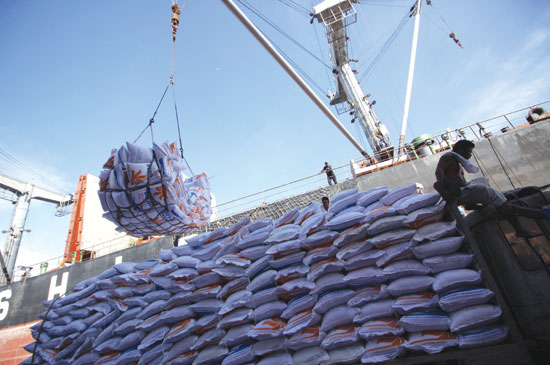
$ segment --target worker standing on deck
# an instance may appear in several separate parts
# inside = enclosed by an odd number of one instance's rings
[[[327,180],[329,185],[332,185],[332,183],[337,184],[336,176],[335,175],[332,169],[331,165],[328,164],[328,162],[325,162],[325,164],[323,168],[319,174],[325,172],[327,176]]]
[[[527,231],[520,223],[516,215],[520,215],[533,218],[548,218],[548,212],[541,209],[528,208],[508,203],[506,197],[500,192],[493,190],[488,184],[488,179],[484,178],[475,179],[467,183],[464,176],[464,169],[470,173],[475,173],[479,171],[478,167],[468,161],[472,156],[475,145],[473,142],[466,140],[459,140],[453,147],[452,152],[445,153],[440,159],[435,172],[438,186],[434,185],[439,191],[443,188],[442,195],[448,194],[454,196],[459,205],[477,204],[488,205],[493,205],[512,225],[516,231],[516,237],[531,238],[541,234]]]

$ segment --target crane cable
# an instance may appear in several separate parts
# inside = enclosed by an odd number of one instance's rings
[[[458,46],[463,49],[464,48],[460,41],[457,37],[450,25],[448,23],[432,4],[432,0],[427,0],[427,5],[431,6],[435,13],[446,26],[450,32],[449,34],[449,38],[451,38],[456,44]]]
[[[175,47],[177,32],[179,26],[181,10],[176,0],[172,0],[171,8],[172,12],[171,20],[170,21],[172,29],[172,50],[171,54],[170,77],[169,81],[154,112],[147,125],[133,142],[136,143],[148,128],[150,129],[152,142],[154,142],[153,125],[155,121],[155,117],[165,97],[169,87],[171,87],[172,91],[173,100],[179,141],[180,157],[184,160],[192,175],[194,175],[193,171],[183,153],[183,146],[181,136],[181,131],[175,93],[174,80],[175,49]],[[187,1],[181,6],[184,8]]]

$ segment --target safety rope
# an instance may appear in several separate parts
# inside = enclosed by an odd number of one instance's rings
[[[524,187],[524,185],[516,174],[514,170],[509,164],[503,155],[498,149],[492,142],[490,139],[489,141],[494,152],[499,155],[502,159],[504,163],[510,171],[511,173],[520,185],[522,187]]]
[[[490,138],[488,137],[487,139],[497,159],[509,181],[513,189],[517,189],[516,188],[512,180],[500,158],[499,155],[495,149],[495,148]]]
[[[480,163],[483,167],[483,169],[480,168],[481,171],[484,177],[485,177],[485,175],[482,170],[485,169],[490,178],[500,192],[502,192],[502,190],[496,181],[496,180],[489,171],[485,165],[482,161],[481,158],[478,157],[476,153],[472,151],[474,157],[479,166]]]

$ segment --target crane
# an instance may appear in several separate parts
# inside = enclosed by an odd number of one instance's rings
[[[25,229],[25,225],[31,201],[33,199],[55,204],[57,205],[58,215],[61,215],[63,208],[73,203],[73,194],[63,195],[44,188],[0,174],[0,198],[11,201],[15,206],[13,212],[10,228],[2,233],[8,233],[4,247],[0,256],[0,264],[4,273],[5,278],[8,283],[12,280],[15,264],[23,233],[30,231]]]
[[[313,7],[312,22],[315,18],[320,23],[324,24],[329,45],[331,59],[337,90],[329,95],[331,100],[330,104],[336,106],[340,113],[350,111],[359,122],[365,134],[373,153],[380,158],[385,159],[393,157],[393,149],[387,127],[378,119],[372,107],[376,103],[368,100],[369,94],[365,95],[361,89],[360,85],[350,64],[353,60],[348,57],[348,44],[347,27],[357,21],[357,14],[351,2],[359,2],[355,0],[325,0]]]

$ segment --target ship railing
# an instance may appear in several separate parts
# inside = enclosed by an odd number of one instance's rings
[[[427,143],[420,148],[416,148],[411,145],[405,145],[407,151],[407,155],[397,156],[396,151],[392,156],[388,154],[387,150],[373,156],[376,161],[374,162],[369,158],[359,158],[350,161],[350,168],[353,176],[356,177],[364,175],[408,161],[428,156],[451,149],[455,142],[461,139],[467,139],[475,142],[512,131],[530,125],[526,120],[527,113],[533,108],[538,107],[542,107],[546,109],[550,108],[550,100],[549,100],[527,107],[519,109],[497,116],[470,124],[453,130],[449,129],[433,134],[427,139]]]

